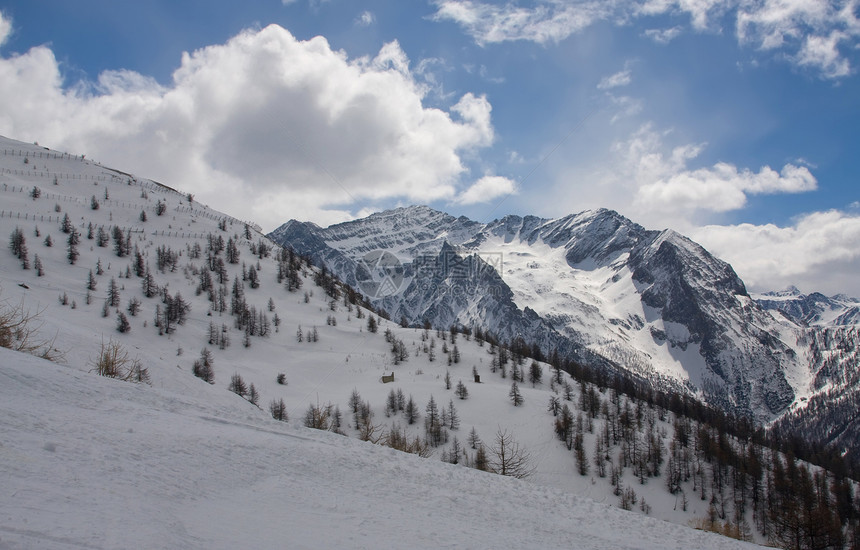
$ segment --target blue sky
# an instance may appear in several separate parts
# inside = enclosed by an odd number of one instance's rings
[[[860,293],[860,185],[860,80],[860,6],[857,1],[787,0],[645,0],[620,2],[543,0],[497,3],[474,0],[355,1],[351,0],[167,1],[146,2],[27,0],[0,4],[0,134],[78,153],[194,193],[199,200],[270,229],[293,217],[326,225],[397,205],[420,203],[485,222],[510,213],[557,217],[595,207],[611,207],[648,228],[680,230],[732,264],[753,291],[796,285],[804,291]]]

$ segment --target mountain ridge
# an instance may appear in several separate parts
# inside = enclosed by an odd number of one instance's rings
[[[305,225],[300,233],[290,221],[268,235],[276,242],[289,245],[325,265],[350,284],[358,283],[353,274],[361,255],[380,249],[391,253],[403,263],[408,280],[417,257],[438,255],[447,243],[458,255],[498,256],[499,284],[511,291],[510,305],[479,298],[451,300],[419,294],[414,286],[405,285],[402,292],[377,300],[392,316],[416,325],[428,318],[435,326],[489,324],[483,327],[508,340],[530,327],[545,356],[557,350],[599,368],[621,369],[634,375],[674,381],[674,385],[726,410],[770,422],[809,392],[805,385],[807,367],[800,351],[788,335],[802,325],[758,305],[729,264],[719,260],[688,238],[672,230],[648,230],[616,212],[601,207],[555,219],[510,215],[485,223],[454,217],[426,206],[410,206],[377,213],[368,217],[317,229]],[[532,324],[523,324],[527,314]]]

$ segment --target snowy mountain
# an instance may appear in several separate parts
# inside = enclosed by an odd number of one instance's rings
[[[755,303],[731,267],[685,237],[672,231],[649,231],[610,210],[589,211],[554,220],[513,216],[482,224],[419,206],[393,210],[325,228],[289,221],[269,235],[276,242],[289,245],[331,269],[344,280],[361,288],[362,256],[378,249],[392,253],[404,267],[403,283],[397,291],[376,300],[395,320],[402,317],[415,326],[428,319],[433,326],[479,326],[507,342],[521,336],[539,345],[546,357],[555,351],[590,367],[608,370],[619,369],[704,398],[709,403],[763,420],[772,420],[790,406],[798,389],[792,382],[804,379],[805,367],[785,326]],[[463,269],[448,269],[461,263]]]
[[[840,326],[860,324],[860,300],[843,295],[828,297],[820,293],[802,294],[796,287],[789,287],[787,290],[768,292],[753,296],[756,302],[764,309],[780,311],[800,324],[811,326]]]
[[[0,255],[0,345],[52,357],[53,363],[0,348],[0,461],[6,474],[0,505],[0,548],[164,548],[449,546],[546,548],[579,545],[590,548],[736,548],[745,544],[689,529],[690,524],[761,542],[782,540],[765,509],[786,496],[746,490],[778,484],[783,456],[757,446],[744,426],[706,424],[715,415],[684,395],[639,397],[619,386],[593,384],[526,357],[537,350],[497,346],[474,331],[439,331],[401,325],[378,316],[355,291],[332,278],[318,255],[311,263],[265,238],[253,227],[168,186],[41,147],[0,137],[0,233],[10,238]],[[657,312],[655,303],[679,317],[677,299],[714,293],[721,299],[741,289],[727,266],[690,264],[716,281],[695,289],[686,267],[671,275],[660,272],[663,256],[707,258],[699,248],[676,235],[646,231],[603,210],[556,222],[527,218],[486,226],[424,209],[379,214],[359,232],[346,224],[337,229],[344,244],[366,253],[358,259],[327,245],[318,252],[354,267],[351,278],[362,292],[377,290],[382,304],[395,298],[379,280],[400,284],[413,302],[402,307],[461,322],[469,311],[498,325],[498,333],[562,348],[608,369],[645,334],[657,352],[683,354],[703,347]],[[512,473],[500,458],[500,445],[524,459],[525,481],[476,470]],[[364,259],[381,245],[414,259],[404,266]],[[324,244],[320,227],[293,223],[296,242]],[[816,507],[815,523],[850,517],[842,508]],[[588,247],[572,238],[584,226],[604,228]],[[614,326],[614,339],[630,346],[612,354],[600,331]],[[792,464],[798,481],[820,473],[818,466]],[[650,290],[648,306],[629,288],[635,270],[637,285]],[[553,291],[555,279],[570,283],[569,296]],[[833,488],[843,487],[845,478],[827,474]],[[715,358],[736,349],[713,347]],[[431,456],[422,460],[390,447]],[[573,298],[583,305],[565,311]]]

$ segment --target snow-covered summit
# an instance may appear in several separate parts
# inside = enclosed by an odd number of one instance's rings
[[[814,326],[837,326],[856,325],[860,324],[860,299],[850,297],[844,294],[840,294],[829,297],[817,292],[806,294],[801,293],[795,286],[781,291],[766,292],[753,296],[757,303],[766,309],[780,311],[803,325]]]
[[[768,420],[787,408],[795,394],[785,374],[801,368],[791,359],[790,346],[775,336],[774,319],[750,302],[744,284],[727,264],[677,232],[648,230],[610,209],[595,209],[555,219],[509,216],[484,224],[448,215],[425,207],[416,206],[384,212],[317,231],[289,222],[270,235],[275,241],[291,245],[333,269],[350,283],[357,259],[373,250],[390,250],[407,264],[420,254],[438,254],[444,242],[456,247],[462,257],[472,254],[493,259],[501,281],[491,288],[510,288],[512,303],[480,292],[467,299],[421,293],[406,285],[403,293],[385,298],[384,305],[394,316],[416,324],[427,318],[440,327],[448,324],[479,325],[507,339],[529,332],[547,354],[559,350],[597,368],[618,368],[704,396],[710,403]],[[525,320],[529,311],[537,318]]]

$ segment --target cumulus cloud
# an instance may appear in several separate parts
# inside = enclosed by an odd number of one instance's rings
[[[531,0],[526,7],[511,2],[500,5],[479,0],[436,0],[435,21],[454,21],[480,45],[511,41],[525,40],[543,44],[558,42],[600,21],[623,25],[637,19],[660,16],[689,19],[689,27],[696,32],[722,32],[719,23],[727,18],[733,19],[738,43],[751,45],[762,51],[776,51],[800,67],[809,69],[825,78],[841,78],[852,72],[846,52],[856,49],[860,43],[860,23],[856,14],[857,4],[855,0],[832,1],[823,0],[624,0],[617,2],[550,0]],[[686,25],[677,25],[665,30],[645,30],[645,36],[662,43],[668,43],[685,29]]]
[[[797,193],[814,190],[817,182],[807,168],[786,164],[779,173],[765,165],[757,173],[747,169],[739,169],[732,164],[721,162],[711,167],[682,171],[660,180],[640,186],[635,200],[643,206],[652,209],[702,209],[720,212],[740,209],[746,205],[748,194]]]
[[[691,236],[713,253],[731,263],[752,291],[780,289],[792,284],[807,292],[818,291],[833,294],[847,291],[860,296],[860,287],[856,275],[860,267],[860,250],[856,245],[860,240],[860,216],[834,211],[807,213],[788,226],[740,224],[727,226],[709,225],[691,231]]]
[[[396,41],[385,45],[377,56],[349,59],[345,52],[333,50],[323,37],[300,42],[284,29],[275,25],[259,30],[244,31],[227,42],[184,54],[170,84],[161,87],[152,78],[129,71],[104,72],[95,84],[65,86],[52,50],[43,46],[11,58],[0,58],[0,106],[0,131],[9,136],[86,154],[93,159],[177,186],[213,206],[256,221],[268,230],[292,216],[327,223],[348,219],[350,207],[391,198],[419,202],[454,199],[469,177],[461,156],[492,143],[491,105],[485,97],[466,93],[449,111],[424,107],[422,101],[429,88],[414,77],[409,60]]]
[[[817,189],[817,181],[807,167],[788,163],[778,171],[768,166],[761,167],[758,171],[738,167],[728,162],[718,162],[711,166],[692,168],[688,165],[704,150],[705,144],[683,144],[670,149],[662,143],[664,135],[657,132],[649,125],[644,125],[625,142],[616,143],[613,148],[619,160],[614,177],[631,185],[632,208],[688,225],[703,212],[725,212],[744,208],[749,195],[808,192]]]
[[[468,205],[488,202],[500,197],[506,196],[517,193],[516,183],[508,178],[500,176],[487,175],[481,178],[470,187],[458,195],[455,202],[464,205]]]

